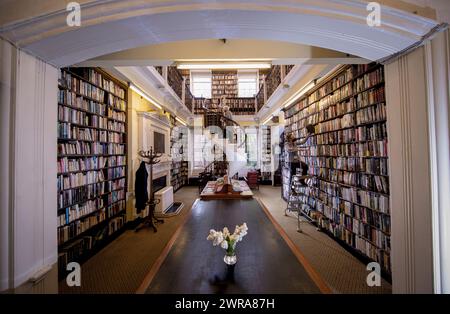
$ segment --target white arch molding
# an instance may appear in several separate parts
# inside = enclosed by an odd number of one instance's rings
[[[151,44],[196,39],[255,39],[274,40],[305,44],[340,51],[372,60],[377,60],[402,50],[418,41],[438,23],[436,21],[386,6],[382,6],[382,25],[378,27],[369,27],[366,22],[367,14],[367,1],[343,0],[312,0],[280,1],[258,0],[241,2],[220,0],[207,2],[197,0],[175,1],[115,0],[108,1],[100,0],[94,1],[80,1],[82,17],[80,27],[69,27],[66,23],[67,13],[64,2],[60,4],[53,4],[49,1],[45,11],[13,21],[14,15],[1,26],[0,35],[32,54],[56,66],[62,66],[75,64],[101,55]],[[33,4],[37,11],[41,6]]]

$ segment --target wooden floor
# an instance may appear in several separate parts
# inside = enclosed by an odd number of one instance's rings
[[[191,214],[184,225],[174,237],[160,263],[156,263],[145,282],[148,286],[147,293],[310,293],[330,292],[329,290],[316,274],[311,275],[312,269],[310,265],[305,265],[306,261],[301,259],[296,247],[288,243],[272,220],[269,213],[254,199],[248,200],[218,200],[198,201],[192,210]],[[227,267],[223,261],[225,251],[219,247],[213,247],[211,242],[206,240],[210,228],[220,230],[226,226],[233,232],[235,226],[247,222],[249,230],[243,241],[237,244],[237,253],[238,263],[233,267]]]

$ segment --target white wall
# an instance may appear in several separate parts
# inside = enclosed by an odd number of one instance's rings
[[[0,272],[0,290],[18,287],[42,268],[54,265],[57,261],[57,250],[56,223],[57,211],[56,200],[57,196],[56,175],[57,149],[57,69],[13,47],[8,43],[0,41],[3,53],[1,61],[2,105],[2,114],[1,161],[0,165],[2,191],[0,202],[1,265]]]

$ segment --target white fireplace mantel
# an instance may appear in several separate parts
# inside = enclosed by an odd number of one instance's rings
[[[154,147],[154,132],[158,132],[164,134],[165,138],[165,152],[160,159],[160,163],[153,165],[153,174],[152,178],[149,178],[149,188],[151,183],[151,180],[166,176],[166,184],[170,186],[170,179],[171,159],[169,154],[170,152],[170,134],[171,126],[166,116],[151,112],[137,112],[138,120],[138,150],[148,151],[152,147]]]

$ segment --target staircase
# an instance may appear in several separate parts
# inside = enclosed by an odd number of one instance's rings
[[[245,151],[245,131],[236,121],[228,119],[220,112],[216,110],[204,109],[204,127],[202,131],[202,154],[204,162],[207,166],[203,170],[198,173],[201,182],[200,186],[208,181],[227,174],[240,177],[246,175],[247,171],[247,154]],[[223,138],[227,135],[234,134],[234,138]],[[233,126],[228,126],[229,130],[226,133],[226,124],[230,125],[232,122]]]

